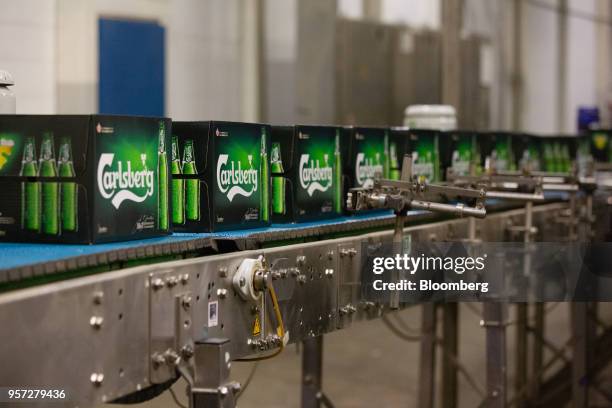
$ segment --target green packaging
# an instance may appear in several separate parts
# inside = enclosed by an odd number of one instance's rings
[[[574,160],[578,160],[576,156],[579,142],[577,136],[573,135],[546,135],[538,137],[541,141],[542,151],[542,167],[545,172],[568,173],[572,171],[572,164]]]
[[[425,129],[409,129],[409,146],[412,159],[412,175],[428,182],[438,182],[442,180],[441,171],[441,162],[439,140],[439,135],[440,131]]]
[[[389,147],[389,137],[390,129],[384,128],[348,127],[350,128],[344,128],[344,134],[346,157],[344,168],[344,173],[347,179],[348,188],[356,187],[369,188],[373,185],[375,178],[390,178],[391,165]]]
[[[512,134],[505,132],[484,132],[479,135],[481,149],[482,161],[484,164],[484,170],[490,173],[508,171],[517,171],[517,165],[512,146]]]
[[[520,133],[512,134],[512,146],[514,150],[514,156],[517,160],[517,169],[523,172],[543,171],[544,168],[543,163],[542,138],[537,136]]]
[[[272,126],[271,172],[272,176],[272,221],[276,223],[295,222],[334,217],[343,213],[342,186],[341,128],[329,126],[298,126]]]
[[[482,167],[480,161],[480,153],[475,132],[467,131],[446,131],[439,134],[440,139],[439,144],[442,158],[442,167],[445,171],[442,173],[445,175],[449,173],[460,176],[478,175],[482,173]]]
[[[96,115],[0,115],[0,184],[5,193],[0,203],[0,239],[4,241],[91,243],[125,240],[159,236],[169,234],[170,203],[168,199],[171,180],[166,153],[171,126],[170,119]]]
[[[202,121],[198,122],[173,122],[173,137],[177,151],[173,156],[173,180],[183,180],[182,185],[175,183],[176,188],[172,192],[172,202],[184,202],[184,211],[173,214],[173,223],[175,231],[190,232],[201,232],[233,230],[268,226],[270,222],[270,181],[268,153],[270,149],[270,127],[264,124],[215,121]]]
[[[612,161],[612,130],[599,129],[590,131],[591,154],[595,161],[602,162],[606,163]]]

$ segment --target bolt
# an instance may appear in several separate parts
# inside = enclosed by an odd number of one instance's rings
[[[232,391],[235,393],[239,393],[241,389],[242,388],[240,383],[236,382],[235,382],[231,385],[232,387]]]
[[[169,276],[171,277],[166,278],[166,285],[170,288],[175,286],[178,282],[177,278],[173,276]]]
[[[228,388],[226,386],[222,386],[218,388],[218,393],[223,397],[227,395],[228,393]]]
[[[95,329],[100,329],[102,325],[104,319],[100,316],[92,316],[90,319],[90,325]]]
[[[299,268],[291,268],[290,270],[290,274],[294,277],[298,277],[300,275],[300,271]]]
[[[164,287],[164,281],[162,280],[163,279],[157,278],[153,280],[152,285],[153,289],[156,290],[160,289]]]
[[[94,291],[93,300],[94,304],[98,305],[102,303],[103,297],[104,296],[102,291],[96,291],[95,293]]]
[[[224,278],[228,276],[228,271],[227,267],[223,266],[220,266],[218,272],[219,270],[219,276],[223,278]]]
[[[175,365],[180,361],[180,357],[174,350],[170,349],[169,349],[164,353],[163,357],[165,361],[168,365]]]
[[[240,277],[239,282],[240,287],[244,287],[246,285],[246,281],[245,277]]]
[[[375,306],[374,302],[364,301],[366,302],[362,302],[362,306],[365,311],[369,310],[375,307]]]
[[[301,266],[305,265],[306,261],[306,257],[303,255],[299,255],[296,259],[296,264],[297,266]]]
[[[304,283],[305,285],[307,278],[306,280],[306,276],[301,274],[297,278],[298,283],[303,285]]]
[[[354,248],[344,248],[340,250],[340,256],[343,257],[347,256],[351,257],[354,257],[357,253],[356,249]]]
[[[180,276],[180,280],[183,285],[185,285],[187,284],[189,279],[189,275],[187,274],[183,274]]]
[[[194,354],[194,352],[193,348],[189,345],[186,345],[181,348],[181,356],[186,360],[190,359]]]
[[[259,313],[259,307],[255,305],[251,307],[251,313],[254,314],[254,315]]]
[[[152,361],[154,369],[156,369],[162,365],[163,365],[166,363],[166,359],[165,358],[162,354],[158,353],[155,353],[152,357]]]
[[[104,379],[104,375],[101,373],[92,373],[90,377],[90,382],[96,386],[100,386],[102,383]]]
[[[227,289],[221,288],[217,290],[217,296],[222,299],[224,299],[226,297],[227,293]]]
[[[182,298],[181,303],[183,307],[186,311],[190,309],[192,299],[191,296],[187,295],[184,295]]]
[[[331,250],[327,252],[327,256],[328,260],[333,260],[334,255],[334,251],[332,250]]]
[[[333,278],[334,270],[332,269],[325,269],[325,274],[329,279]]]

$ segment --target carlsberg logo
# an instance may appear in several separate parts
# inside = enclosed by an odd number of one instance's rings
[[[333,175],[333,171],[332,167],[328,165],[328,154],[324,155],[325,166],[321,167],[319,161],[320,160],[309,160],[309,154],[302,154],[300,158],[299,167],[299,178],[302,188],[306,190],[308,195],[312,196],[315,191],[326,192],[332,185]]]
[[[132,165],[129,160],[124,164],[120,160],[113,169],[114,153],[104,153],[100,155],[97,170],[97,183],[99,191],[103,198],[110,199],[113,206],[118,210],[123,201],[127,200],[139,203],[144,201],[154,193],[154,172],[147,169],[146,162],[146,154],[141,154],[141,158],[143,169],[138,171],[132,171]],[[142,195],[135,194],[134,189],[147,189]]]
[[[359,185],[363,187],[370,187],[373,185],[373,181],[376,176],[383,176],[383,164],[374,164],[374,160],[371,158],[366,158],[364,153],[358,153],[357,157],[357,161],[355,169],[356,179]],[[377,162],[380,163],[378,156],[377,158]]]
[[[240,162],[229,161],[229,155],[225,154],[219,155],[216,170],[217,184],[221,192],[226,195],[231,203],[236,195],[241,195],[247,198],[257,191],[258,185],[258,171],[252,167],[252,155],[248,156],[249,163],[251,168],[243,170]]]

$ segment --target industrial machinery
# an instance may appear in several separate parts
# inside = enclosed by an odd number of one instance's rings
[[[0,322],[2,329],[0,384],[17,387],[25,384],[67,391],[66,406],[92,406],[99,403],[143,401],[162,393],[182,375],[189,383],[191,407],[234,407],[242,385],[228,379],[232,361],[272,358],[290,343],[304,342],[302,406],[313,407],[330,403],[320,387],[322,335],[348,327],[359,321],[384,317],[389,311],[410,306],[392,298],[387,303],[369,301],[362,296],[360,273],[364,262],[363,251],[369,247],[409,238],[413,241],[505,241],[522,232],[523,241],[553,239],[586,222],[593,227],[593,214],[609,211],[606,203],[594,205],[589,219],[579,217],[568,196],[547,196],[548,184],[541,175],[503,175],[456,181],[457,186],[429,184],[413,179],[407,170],[400,181],[378,180],[371,189],[350,190],[349,208],[386,208],[395,211],[375,211],[334,220],[259,231],[241,231],[219,234],[186,234],[152,240],[84,247],[78,246],[55,248],[52,254],[41,254],[36,246],[2,245],[4,263],[0,272]],[[505,347],[506,303],[488,303],[482,325],[487,329],[487,393],[483,406],[507,406]],[[435,330],[431,326],[421,335],[421,365],[419,407],[433,407]],[[585,398],[587,386],[580,382],[580,372],[573,379],[574,398]],[[435,303],[423,303],[423,318],[435,315]],[[598,239],[607,231],[594,227],[587,236]],[[499,184],[514,183],[515,192],[499,191]],[[574,356],[582,362],[588,342],[583,349],[575,348]],[[586,200],[575,189],[575,200]],[[566,189],[567,179],[562,180],[559,190]],[[449,213],[469,218],[447,218]],[[585,371],[586,364],[574,366]]]

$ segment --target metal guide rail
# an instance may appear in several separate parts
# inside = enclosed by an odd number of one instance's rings
[[[227,380],[230,361],[257,355],[269,356],[277,352],[287,343],[297,342],[347,327],[356,321],[381,317],[388,309],[388,305],[362,301],[360,276],[362,245],[392,241],[392,230],[349,237],[260,250],[246,251],[141,266],[98,274],[0,294],[0,325],[4,333],[0,356],[4,366],[0,373],[0,383],[4,386],[37,385],[65,389],[70,397],[69,406],[90,406],[140,392],[153,386],[166,387],[181,373],[191,379],[194,398],[230,401],[240,386]],[[404,233],[419,241],[463,239],[468,233],[467,219],[456,219],[404,228]],[[483,238],[493,242],[506,239],[508,223],[522,224],[524,209],[495,213],[477,223]],[[552,221],[567,208],[566,203],[554,203],[533,207],[533,221],[544,238],[560,234]],[[268,273],[265,277],[257,274],[264,265]]]

